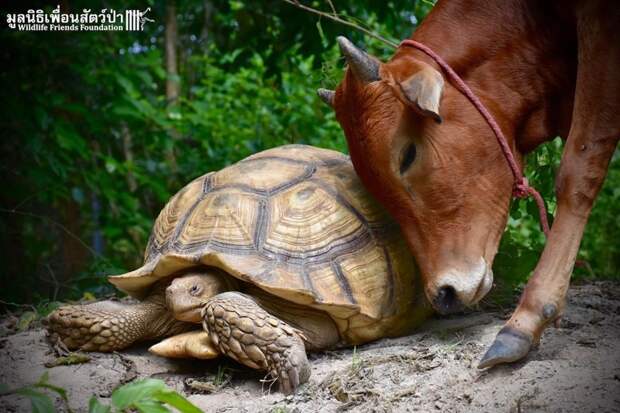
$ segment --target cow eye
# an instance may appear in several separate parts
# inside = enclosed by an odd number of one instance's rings
[[[406,172],[412,164],[414,161],[416,157],[416,148],[415,144],[410,144],[403,153],[400,168],[400,173],[402,174]]]

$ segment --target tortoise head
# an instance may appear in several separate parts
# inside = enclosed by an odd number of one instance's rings
[[[166,303],[173,315],[177,320],[196,323],[201,323],[201,310],[207,300],[220,293],[231,290],[235,288],[235,283],[234,279],[218,269],[211,267],[205,267],[200,269],[195,269],[173,279],[169,286],[166,289]]]

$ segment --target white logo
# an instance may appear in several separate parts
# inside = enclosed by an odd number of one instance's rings
[[[144,30],[144,26],[146,22],[154,22],[154,20],[146,17],[146,15],[151,9],[149,6],[145,11],[133,10],[126,10],[126,21],[125,30],[130,31]]]
[[[143,31],[146,22],[153,22],[156,21],[145,16],[150,12],[151,8],[149,7],[143,11],[137,10],[125,10],[125,13],[111,9],[103,9],[98,13],[93,12],[89,9],[83,9],[81,13],[61,13],[59,4],[51,13],[47,13],[40,9],[36,10],[29,9],[26,13],[18,14],[7,14],[7,23],[9,28],[21,31]]]

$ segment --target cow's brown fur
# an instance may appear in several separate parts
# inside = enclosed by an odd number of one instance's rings
[[[555,136],[567,137],[557,181],[558,208],[547,245],[517,309],[508,325],[525,333],[537,341],[544,327],[561,314],[571,272],[588,215],[606,174],[607,167],[620,137],[620,7],[614,2],[601,0],[577,1],[503,0],[488,2],[468,0],[440,1],[412,37],[440,54],[468,84],[497,120],[521,164],[523,155]],[[422,271],[429,299],[436,293],[432,278],[449,266],[463,265],[479,256],[492,263],[507,219],[513,179],[508,166],[489,127],[467,99],[446,81],[440,106],[441,124],[414,111],[399,91],[399,84],[427,65],[439,69],[425,54],[412,48],[401,47],[390,61],[380,66],[381,80],[369,83],[358,81],[349,69],[335,94],[334,105],[337,117],[345,132],[352,160],[363,182],[399,222]],[[401,175],[399,168],[403,152],[412,142],[417,145],[417,158],[410,169]],[[558,310],[550,317],[541,315],[544,304],[553,304]]]

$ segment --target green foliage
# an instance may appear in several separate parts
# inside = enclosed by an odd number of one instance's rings
[[[232,377],[232,373],[230,369],[231,368],[225,367],[227,366],[218,365],[218,369],[216,374],[214,378],[213,379],[213,384],[217,387],[221,387],[223,386],[230,381]]]
[[[545,244],[545,237],[540,226],[538,209],[535,202],[531,197],[526,199],[513,201],[507,227],[494,263],[494,271],[499,282],[509,289],[525,282],[536,264]],[[552,213],[555,209],[554,178],[560,162],[563,145],[561,139],[557,138],[541,146],[527,157],[525,173],[529,181],[542,194],[547,206],[548,214]],[[549,223],[553,218],[550,214]]]
[[[26,311],[21,314],[21,315],[17,323],[17,330],[21,332],[27,330],[32,323],[37,319],[37,314],[33,311]]]
[[[363,359],[360,356],[357,351],[357,347],[355,345],[353,348],[351,363],[351,369],[354,370],[358,370],[362,367],[363,363]]]
[[[55,412],[54,406],[50,398],[44,393],[40,391],[36,390],[32,388],[23,388],[16,392],[16,393],[29,399],[31,403],[31,413],[46,413]]]
[[[576,266],[574,275],[578,278],[590,277],[605,278],[618,278],[620,274],[620,245],[616,238],[620,231],[620,160],[620,151],[617,150],[611,162],[608,175],[591,214],[581,246],[578,259],[585,262],[586,266]],[[527,199],[513,202],[507,228],[494,264],[494,269],[498,280],[509,288],[525,283],[536,264],[545,245],[545,237],[540,227],[538,209],[533,199]],[[555,177],[559,169],[564,143],[560,138],[555,138],[527,156],[526,174],[531,184],[539,190],[545,200],[551,225],[556,207],[555,186]]]
[[[40,33],[3,30],[0,34],[7,70],[0,72],[0,100],[8,117],[0,121],[7,138],[0,141],[2,186],[0,194],[0,282],[11,287],[1,291],[0,299],[22,303],[76,299],[86,293],[100,295],[113,292],[104,275],[117,274],[139,266],[154,219],[169,197],[193,178],[235,162],[258,150],[289,143],[303,143],[346,151],[345,140],[333,114],[314,94],[317,87],[334,87],[342,77],[343,62],[334,41],[342,33],[380,58],[388,58],[394,51],[382,43],[325,19],[319,19],[279,0],[257,1],[177,1],[180,98],[172,104],[166,100],[164,54],[165,1],[151,1],[154,23],[146,24],[144,32]],[[584,238],[581,256],[590,262],[596,276],[618,276],[619,245],[611,234],[618,233],[620,162],[616,156]],[[408,36],[435,3],[429,0],[380,2],[365,0],[353,2],[334,1],[337,12],[394,41]],[[523,282],[545,242],[538,230],[532,201],[520,201],[514,206],[495,270],[516,283]],[[562,146],[556,140],[528,159],[530,180],[542,189],[553,210],[553,179]],[[114,9],[141,8],[143,3],[112,0],[105,5]],[[89,2],[78,0],[69,4],[76,10],[93,7]],[[313,2],[313,6],[329,10],[328,2]]]
[[[620,150],[616,150],[608,171],[608,175],[590,216],[588,225],[585,232],[580,251],[580,256],[590,264],[595,277],[618,278],[620,273],[620,243],[618,239],[620,232]],[[584,270],[580,269],[580,274],[592,276]]]
[[[109,413],[111,410],[110,406],[104,405],[95,397],[94,396],[89,400],[89,404],[88,409],[89,413]]]
[[[88,413],[101,413],[137,411],[143,413],[168,413],[172,412],[189,413],[201,413],[199,409],[180,394],[167,387],[163,381],[155,379],[143,379],[126,384],[118,388],[112,393],[110,406],[103,404],[94,396],[89,400]],[[10,391],[3,387],[2,394],[15,394],[23,396],[30,400],[33,413],[52,413],[56,412],[53,401],[43,390],[49,390],[58,395],[63,402],[65,411],[71,413],[66,389],[50,384],[47,371],[35,384]]]
[[[50,368],[58,366],[63,366],[79,364],[87,363],[91,360],[90,356],[86,355],[87,354],[77,352],[73,352],[65,356],[61,356],[57,357],[53,360],[45,363],[45,367]]]
[[[2,394],[16,394],[27,398],[31,404],[31,411],[34,413],[54,413],[56,410],[52,401],[48,395],[43,391],[48,390],[58,395],[64,404],[65,411],[71,413],[72,411],[69,406],[68,398],[66,390],[62,388],[49,383],[49,376],[46,371],[37,382],[31,385],[22,387],[14,390],[8,390],[6,386],[2,386]]]
[[[112,395],[112,405],[116,411],[125,411],[131,409],[135,409],[142,413],[149,413],[170,412],[172,411],[168,406],[172,407],[182,413],[201,413],[199,409],[178,393],[168,388],[163,381],[155,379],[144,379],[129,383],[115,390]],[[94,411],[106,411],[102,405],[97,402],[93,397],[90,402],[91,413]]]

